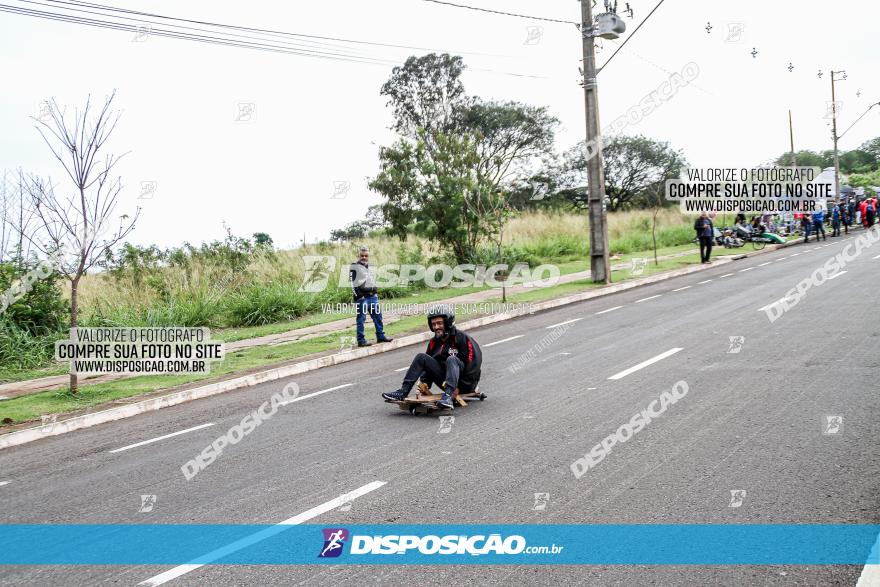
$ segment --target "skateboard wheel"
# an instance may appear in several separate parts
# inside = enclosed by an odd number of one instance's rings
[[[410,415],[414,416],[418,414],[417,413],[415,406],[411,406],[409,409],[409,411]]]

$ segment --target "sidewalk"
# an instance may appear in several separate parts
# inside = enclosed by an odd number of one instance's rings
[[[268,346],[285,344],[323,336],[356,327],[355,317],[350,317],[280,333],[225,343],[226,353],[261,346]],[[66,374],[11,383],[0,385],[0,401],[64,387],[68,384],[69,378]],[[479,302],[499,295],[499,290],[494,288],[436,301],[431,303],[442,303],[459,304]],[[138,375],[114,374],[80,378],[80,386],[134,377]],[[563,284],[590,278],[590,270],[560,276],[557,284]],[[699,249],[692,249],[678,253],[658,256],[658,260],[666,260],[698,253]],[[506,290],[509,295],[532,290],[531,282],[510,287]],[[416,310],[387,316],[384,323],[390,324],[410,315],[416,315]],[[612,264],[612,271],[620,271],[633,268],[631,263]]]

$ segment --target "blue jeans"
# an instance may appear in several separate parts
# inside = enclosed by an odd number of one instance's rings
[[[356,303],[356,331],[357,341],[360,345],[365,342],[364,327],[366,316],[369,314],[375,326],[377,340],[383,340],[385,337],[381,312],[379,306],[379,300],[377,295],[372,295],[360,299]]]

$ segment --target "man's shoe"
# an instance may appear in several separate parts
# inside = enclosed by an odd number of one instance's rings
[[[394,338],[390,337],[383,337],[385,338],[378,339],[377,342],[381,343],[385,343],[392,342]]]
[[[437,403],[438,407],[449,409],[454,409],[454,405],[452,399],[452,393],[447,391],[443,393],[441,399]]]
[[[363,341],[365,342],[360,342],[358,343],[358,347],[367,347],[372,345],[373,344],[367,341]]]
[[[387,393],[383,393],[382,396],[385,400],[392,401],[402,401],[408,396],[408,392],[401,390],[396,391]]]

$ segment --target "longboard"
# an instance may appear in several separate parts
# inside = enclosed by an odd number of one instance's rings
[[[397,404],[400,409],[408,412],[412,415],[439,413],[448,413],[452,411],[447,408],[443,408],[436,405],[441,398],[443,394],[431,394],[426,384],[420,382],[418,386],[414,397],[408,397],[400,401],[384,400],[388,403],[392,403]],[[477,389],[472,392],[460,392],[456,389],[453,396],[453,402],[460,407],[466,407],[469,401],[483,401],[488,397]]]

